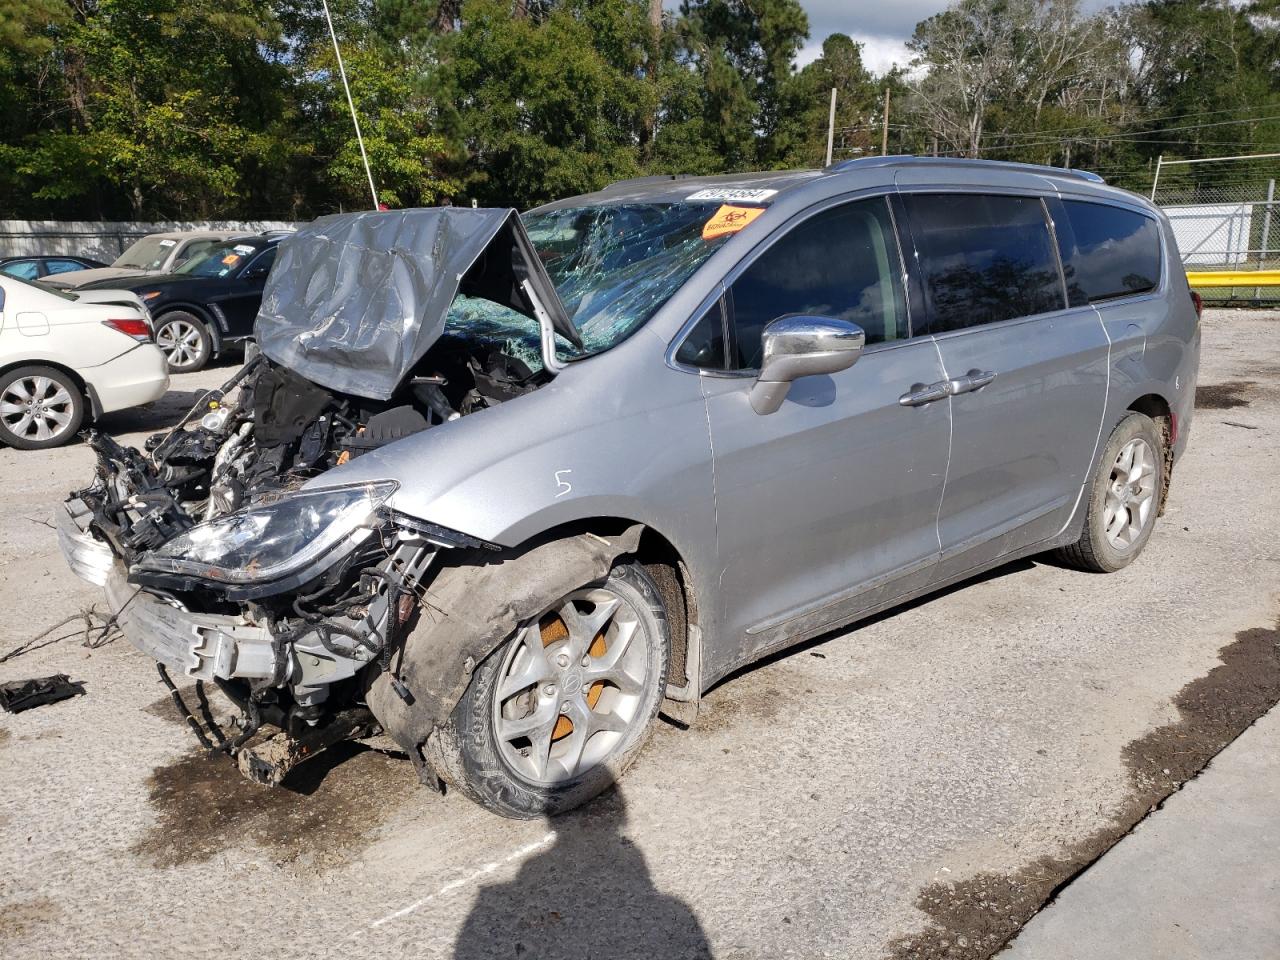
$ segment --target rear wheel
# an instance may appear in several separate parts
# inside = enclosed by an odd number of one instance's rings
[[[156,323],[155,334],[156,344],[165,355],[171,372],[183,373],[199,371],[208,363],[212,352],[212,338],[204,322],[193,314],[185,311],[173,311],[162,316]]]
[[[541,616],[526,624],[479,666],[449,721],[433,735],[426,748],[433,766],[447,782],[488,809],[507,817],[526,818],[560,813],[580,805],[608,788],[634,762],[657,712],[666,679],[670,633],[656,586],[641,566],[633,563],[618,565],[603,584],[578,589],[552,603]]]
[[[64,444],[74,437],[82,422],[84,413],[84,398],[77,384],[63,371],[43,366],[25,366],[0,374],[0,440],[13,447],[27,450],[51,448]]]
[[[1086,517],[1080,540],[1058,551],[1060,557],[1073,566],[1096,572],[1113,572],[1127,566],[1141,553],[1152,533],[1161,500],[1163,479],[1163,447],[1156,424],[1145,415],[1130,412],[1115,428],[1105,448],[1090,489]]]

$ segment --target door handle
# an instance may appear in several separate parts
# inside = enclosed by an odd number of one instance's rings
[[[956,393],[971,392],[978,390],[994,381],[997,375],[994,371],[982,371],[975,369],[970,371],[962,378],[955,382],[957,386]]]
[[[899,396],[899,404],[905,406],[920,406],[946,398],[950,395],[950,381],[940,381],[929,385],[919,384],[913,384],[909,391]]]

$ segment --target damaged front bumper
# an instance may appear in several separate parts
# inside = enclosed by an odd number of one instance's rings
[[[385,643],[389,618],[402,619],[384,594],[371,601],[365,620],[344,629],[342,639],[354,635],[362,641],[338,646],[333,638],[334,624],[322,620],[287,631],[274,631],[269,623],[253,618],[251,605],[241,605],[240,615],[188,610],[175,598],[129,583],[127,567],[90,528],[91,512],[82,501],[74,497],[58,507],[56,525],[61,548],[70,567],[85,580],[103,587],[110,612],[124,636],[144,654],[185,676],[201,681],[248,680],[260,686],[289,687],[298,704],[319,703],[329,685],[355,675],[373,661],[378,647]],[[434,556],[434,549],[409,548],[405,556],[392,558],[405,576],[420,577]]]
[[[268,679],[280,672],[274,639],[266,626],[247,622],[244,618],[218,614],[194,613],[128,582],[126,566],[87,528],[91,514],[80,499],[71,499],[57,508],[57,527],[60,546],[71,569],[84,580],[103,587],[109,609],[123,635],[140,651],[171,669],[196,680],[235,679]]]

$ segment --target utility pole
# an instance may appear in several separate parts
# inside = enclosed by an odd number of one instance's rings
[[[374,211],[379,209],[379,202],[353,100],[350,91],[343,61],[338,44],[334,27],[326,0],[321,1],[331,37],[340,75],[351,114],[362,160],[365,169],[372,198]]]
[[[883,127],[882,132],[882,156],[887,155],[890,110],[890,88],[886,87],[884,93]]]
[[[837,94],[837,88],[832,88],[830,101],[828,131],[826,155],[826,166],[831,166],[833,157],[834,126]]]

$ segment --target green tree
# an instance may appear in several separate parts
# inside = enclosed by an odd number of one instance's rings
[[[795,150],[796,130],[792,120],[797,109],[803,110],[809,89],[796,81],[793,62],[808,34],[808,20],[797,0],[683,0],[679,25],[683,65],[699,74],[703,87],[703,135],[711,152],[720,158],[722,170],[740,170],[785,163]]]
[[[464,165],[458,172],[467,194],[486,204],[528,206],[553,198],[597,188],[639,172],[638,146],[646,116],[651,113],[656,89],[643,77],[650,41],[647,4],[625,0],[608,3],[566,0],[532,14],[513,17],[509,3],[492,0],[467,0],[460,28],[439,39],[440,64],[434,88],[443,132],[461,147]]]

